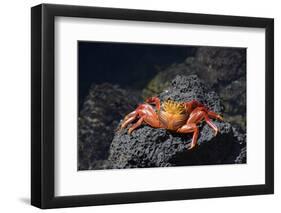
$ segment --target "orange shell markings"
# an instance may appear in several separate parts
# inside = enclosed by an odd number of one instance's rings
[[[188,114],[187,114],[183,103],[182,103],[169,100],[164,102],[161,109],[159,113],[159,118],[164,128],[168,129],[169,130],[176,130],[186,123],[186,122],[188,118]]]

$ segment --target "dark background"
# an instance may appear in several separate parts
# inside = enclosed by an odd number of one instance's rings
[[[126,89],[139,90],[145,87],[150,80],[156,75],[159,69],[157,67],[162,68],[166,66],[184,61],[188,56],[194,56],[196,47],[180,45],[179,46],[171,45],[144,44],[124,43],[91,42],[79,41],[78,44],[78,53],[79,85],[79,108],[81,108],[83,102],[88,93],[91,84],[98,84],[106,82],[113,84],[117,84]]]

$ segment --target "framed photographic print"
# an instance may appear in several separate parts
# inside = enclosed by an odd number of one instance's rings
[[[145,202],[267,194],[274,193],[274,20],[269,18],[245,17],[107,8],[43,4],[31,8],[32,78],[31,204],[41,208],[51,208]]]

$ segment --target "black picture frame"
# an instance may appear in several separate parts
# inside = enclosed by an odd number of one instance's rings
[[[274,20],[270,18],[262,18],[185,13],[157,11],[106,8],[98,7],[73,6],[46,4],[42,4],[31,8],[31,94],[32,98],[31,103],[31,128],[32,132],[31,137],[31,204],[43,209],[50,208],[114,204],[146,202],[206,198],[268,194],[274,193]],[[155,191],[105,194],[64,196],[56,197],[54,194],[55,185],[54,180],[55,176],[54,165],[54,151],[55,113],[54,109],[55,103],[54,96],[55,92],[54,77],[54,21],[57,16],[125,20],[153,22],[191,24],[227,26],[247,27],[254,28],[264,28],[266,33],[265,64],[266,109],[265,113],[266,117],[265,140],[265,184],[258,185],[232,186],[192,189],[186,189]]]

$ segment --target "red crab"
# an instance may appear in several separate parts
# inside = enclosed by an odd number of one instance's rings
[[[146,100],[146,103],[140,105],[132,112],[127,115],[121,123],[120,128],[123,129],[127,127],[131,123],[136,120],[137,120],[128,130],[129,134],[138,127],[143,124],[146,124],[154,128],[163,128],[174,132],[181,133],[193,133],[192,141],[189,150],[196,146],[198,137],[199,131],[197,124],[204,120],[214,130],[216,135],[219,131],[216,125],[212,122],[210,118],[214,119],[223,120],[221,116],[212,111],[210,111],[202,104],[195,100],[188,102],[178,102],[170,100],[165,101],[160,105],[160,99],[156,97],[151,97]]]

